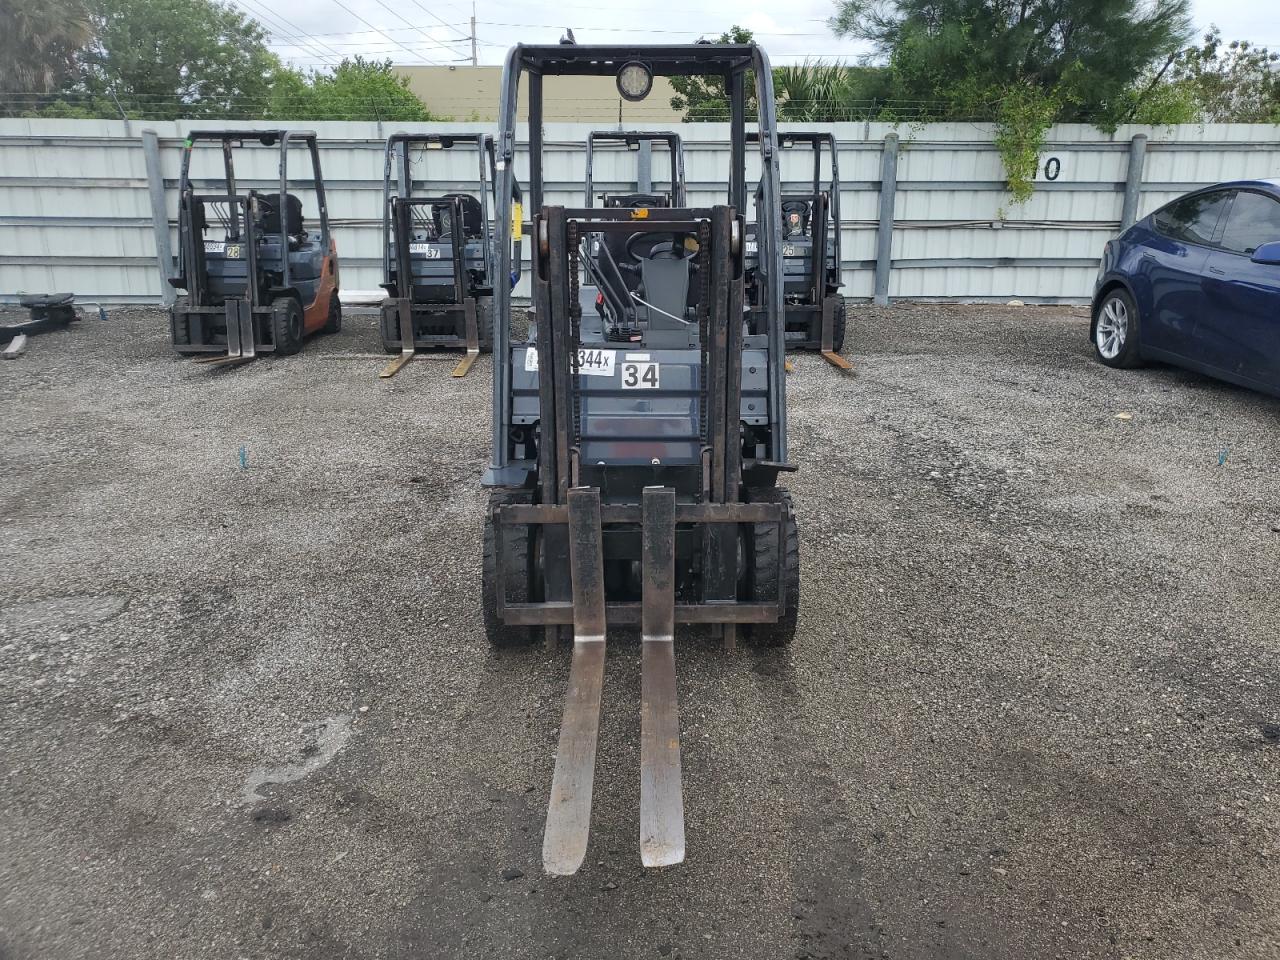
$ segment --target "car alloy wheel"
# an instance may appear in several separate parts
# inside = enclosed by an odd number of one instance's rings
[[[1123,351],[1129,328],[1129,314],[1127,306],[1119,296],[1112,296],[1104,304],[1099,313],[1095,331],[1095,340],[1098,350],[1102,357],[1109,360],[1114,359]]]

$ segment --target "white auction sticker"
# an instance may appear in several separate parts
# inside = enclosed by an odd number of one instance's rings
[[[223,253],[224,244],[223,241],[209,240],[204,240],[204,248],[206,253]]]
[[[429,243],[410,243],[410,254],[424,254],[427,259],[440,259],[441,255],[439,248]]]
[[[615,370],[615,363],[616,351],[610,350],[580,348],[578,354],[578,373],[589,376],[602,376],[613,377]]]
[[[578,373],[587,376],[613,377],[615,371],[616,351],[610,350],[586,348],[580,348],[578,356]],[[530,347],[526,350],[524,368],[528,372],[538,372],[538,355],[535,347]]]

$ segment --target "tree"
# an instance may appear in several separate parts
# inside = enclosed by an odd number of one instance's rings
[[[882,67],[860,67],[806,60],[803,64],[777,68],[773,71],[779,121],[822,122],[846,121],[877,116],[887,107],[885,101],[891,96],[889,71]]]
[[[132,115],[149,119],[262,117],[273,78],[280,68],[279,59],[266,48],[267,32],[256,22],[222,0],[89,0],[94,37],[79,59],[79,72],[65,93],[102,117],[116,115],[116,102]]]
[[[831,28],[839,35],[869,40],[887,61],[892,71],[896,97],[932,103],[940,115],[989,115],[1010,88],[1038,90],[1056,103],[1056,121],[1090,121],[1126,92],[1144,72],[1176,52],[1190,36],[1189,0],[964,0],[842,0]]]
[[[669,100],[673,110],[684,111],[684,122],[707,121],[728,121],[730,117],[728,96],[724,80],[718,77],[697,76],[673,77],[669,81],[678,94]],[[754,42],[752,31],[734,25],[713,42],[720,44],[746,44]],[[754,74],[749,71],[745,79],[746,91],[746,113],[749,117],[756,109]]]
[[[1188,48],[1174,61],[1170,86],[1188,91],[1197,105],[1202,119],[1209,122],[1280,122],[1280,54],[1271,52],[1265,47],[1255,47],[1247,40],[1224,43],[1216,26],[1211,26],[1201,45]]]
[[[83,0],[0,0],[0,89],[7,94],[39,94],[52,91],[62,84],[74,67],[77,53],[87,46],[92,36],[92,24]]]
[[[391,61],[370,61],[358,56],[353,60],[345,60],[330,73],[313,71],[307,74],[291,69],[283,69],[275,76],[266,116],[273,119],[308,121],[331,120],[377,120],[401,122],[427,121],[436,119],[417,96],[408,89],[408,78],[394,73]]]

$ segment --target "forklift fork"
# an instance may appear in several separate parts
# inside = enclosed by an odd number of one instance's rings
[[[568,689],[544,836],[543,861],[549,875],[572,875],[582,866],[587,850],[605,654],[606,619],[600,497],[596,488],[580,487],[568,491],[569,545],[573,596],[574,642]],[[674,590],[675,492],[666,487],[649,487],[644,489],[642,512],[642,615],[641,776],[640,840],[642,863],[649,868],[683,862],[685,847],[678,712],[674,652],[675,595]]]
[[[247,299],[227,299],[224,304],[226,323],[227,347],[226,355],[198,359],[194,362],[210,366],[225,367],[237,366],[253,361],[257,356],[255,340],[252,306]]]
[[[387,364],[379,373],[380,378],[389,378],[393,376],[412,360],[415,354],[414,334],[412,316],[412,303],[409,298],[401,297],[395,300],[401,340],[401,351],[400,355]]]
[[[478,328],[476,313],[476,300],[469,296],[463,300],[466,346],[466,352],[455,367],[450,375],[456,378],[465,377],[480,354]]]

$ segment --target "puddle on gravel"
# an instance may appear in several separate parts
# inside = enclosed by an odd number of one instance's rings
[[[304,731],[305,742],[298,754],[299,759],[272,766],[263,765],[256,768],[249,775],[241,791],[241,803],[253,804],[266,799],[260,792],[261,788],[271,784],[286,784],[295,782],[328,765],[349,742],[353,733],[350,716],[330,717],[310,725]]]

